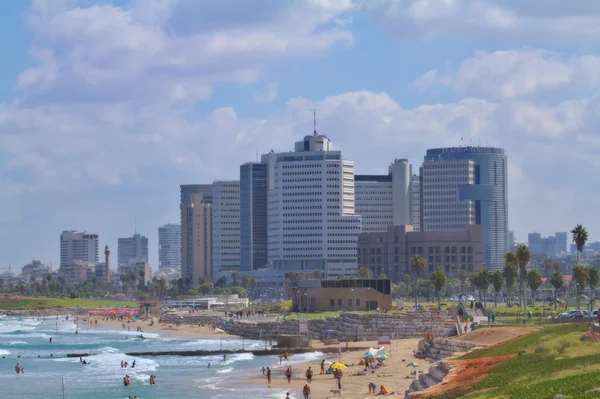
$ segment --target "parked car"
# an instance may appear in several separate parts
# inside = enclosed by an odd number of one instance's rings
[[[558,318],[573,318],[573,316],[578,315],[580,311],[576,310],[572,310],[568,312],[560,313],[558,316]]]

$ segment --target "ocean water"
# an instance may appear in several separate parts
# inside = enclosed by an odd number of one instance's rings
[[[162,356],[156,357],[133,357],[123,354],[127,352],[210,349],[242,349],[242,339],[187,339],[144,331],[145,340],[138,339],[135,331],[116,330],[101,326],[79,325],[79,334],[75,334],[76,326],[72,320],[66,321],[64,316],[44,319],[0,316],[0,397],[4,399],[63,399],[62,378],[65,382],[64,399],[125,399],[136,394],[141,399],[258,398],[284,398],[286,390],[270,389],[264,384],[243,383],[248,378],[262,376],[261,367],[268,366],[276,370],[279,366],[279,360],[274,356],[256,357],[249,353],[230,355],[224,363],[221,356],[191,357]],[[318,362],[323,354],[317,352],[293,356],[291,364],[312,361]],[[66,358],[66,353],[94,353],[85,359],[91,364],[82,366],[78,358]],[[244,340],[244,348],[264,348],[264,342]],[[18,362],[26,371],[22,374],[16,374],[14,367]],[[123,376],[130,375],[131,385],[126,388],[123,384]],[[156,375],[156,386],[149,385],[150,374]],[[130,366],[125,369],[120,367],[121,360],[126,360]],[[135,358],[136,368],[129,368]],[[300,398],[296,392],[292,398]],[[210,361],[211,369],[206,367]],[[49,343],[50,336],[54,341]]]

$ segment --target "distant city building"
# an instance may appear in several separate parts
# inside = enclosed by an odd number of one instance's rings
[[[122,238],[118,238],[118,264],[126,264],[133,260],[139,260],[148,261],[148,241],[147,237],[143,236],[136,232],[132,237]]]
[[[411,179],[412,199],[412,223],[414,231],[421,231],[420,221],[421,217],[420,212],[421,207],[420,198],[420,178],[417,174],[413,174]]]
[[[355,175],[354,180],[356,214],[362,216],[362,232],[385,232],[388,226],[396,224],[411,224],[413,220],[412,211],[412,205],[411,166],[406,159],[397,159],[389,166],[387,175]]]
[[[507,234],[507,239],[508,251],[514,251],[515,243],[515,239],[514,232],[512,231],[508,231]]]
[[[532,255],[543,255],[550,258],[555,258],[562,254],[567,254],[567,233],[563,232],[558,232],[553,236],[544,237],[539,233],[535,232],[528,234],[528,246]]]
[[[82,283],[86,281],[91,281],[95,275],[96,269],[95,263],[88,263],[83,261],[75,260],[70,264],[64,265],[66,264],[61,265],[58,272],[59,276],[64,277],[67,284],[73,285],[77,285]]]
[[[169,284],[172,280],[176,280],[180,278],[181,278],[181,269],[179,268],[164,268],[156,272],[153,277],[156,277],[160,279],[166,279]]]
[[[26,282],[30,282],[32,278],[36,279],[45,279],[50,271],[50,266],[45,264],[38,260],[33,260],[32,262],[26,265],[22,268],[21,275]]]
[[[266,154],[262,159],[274,173],[273,185],[268,194],[268,258],[273,264],[274,269],[285,272],[294,271],[302,273],[320,271],[328,278],[356,273],[356,250],[358,235],[361,231],[361,217],[355,214],[354,165],[352,161],[342,159],[341,151],[333,151],[332,142],[325,136],[316,134],[316,130],[312,136],[305,136],[303,140],[295,143],[295,151],[276,154]]]
[[[82,261],[88,263],[94,263],[99,261],[99,237],[97,233],[81,232],[73,230],[68,231],[63,231],[60,238],[60,266],[66,265],[70,265],[75,261]]]
[[[180,185],[181,236],[181,244],[182,276],[188,286],[198,286],[200,277],[212,282],[212,204],[213,200],[212,193],[212,184],[202,185]]]
[[[267,203],[268,181],[268,164],[264,163],[246,163],[240,166],[240,263],[242,271],[250,271],[264,268],[268,265],[267,248]]]
[[[152,270],[149,263],[143,260],[139,260],[132,259],[129,263],[119,265],[117,270],[118,274],[132,274],[135,276],[135,280],[136,286],[141,276],[141,273],[143,270],[144,284],[147,284],[152,278]]]
[[[478,225],[470,225],[461,231],[414,231],[412,225],[404,226],[389,226],[386,233],[362,233],[359,237],[358,251],[359,257],[359,267],[367,267],[376,277],[383,274],[395,281],[399,281],[405,273],[415,277],[410,264],[410,259],[418,255],[424,258],[426,262],[425,273],[418,278],[425,278],[434,270],[436,266],[441,265],[446,273],[456,276],[461,269],[470,272],[478,272],[483,266],[483,240],[482,227]]]
[[[488,147],[453,147],[427,150],[421,170],[421,230],[447,231],[464,230],[470,225],[482,225],[484,249],[484,265],[489,269],[500,270],[504,265],[504,256],[508,249],[507,239],[508,225],[507,174],[507,159],[503,149]]]
[[[159,255],[159,264],[158,266],[159,270],[174,268],[181,269],[181,224],[173,224],[162,225],[158,229]]]
[[[240,270],[240,181],[214,181],[213,186],[212,229],[212,265],[214,278],[217,279],[224,273],[229,273]]]

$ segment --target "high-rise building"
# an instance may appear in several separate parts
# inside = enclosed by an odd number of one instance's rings
[[[413,174],[411,179],[412,201],[412,223],[414,231],[421,231],[420,222],[420,178],[417,174]]]
[[[242,271],[250,271],[264,268],[268,265],[267,248],[267,202],[268,180],[268,164],[264,163],[246,163],[240,166],[240,263]]]
[[[80,261],[90,263],[94,263],[99,261],[99,237],[97,233],[81,232],[72,230],[70,231],[63,231],[60,238],[60,266],[71,265],[75,261]]]
[[[212,184],[202,185],[180,185],[181,243],[182,276],[188,286],[198,285],[200,276],[207,280],[212,281]]]
[[[396,159],[389,167],[387,175],[355,175],[355,214],[362,216],[362,232],[386,232],[388,226],[398,224],[412,224],[412,207],[411,166],[406,159]]]
[[[295,143],[295,151],[263,156],[263,160],[273,172],[273,187],[268,193],[268,257],[275,269],[283,271],[309,272],[320,271],[328,278],[356,273],[358,235],[361,231],[361,217],[355,214],[354,167],[353,161],[343,160],[341,151],[333,151],[332,142],[325,136],[316,134],[316,130],[312,136],[305,136],[303,140]]]
[[[503,149],[488,147],[453,147],[427,150],[421,170],[421,230],[465,230],[468,225],[477,224],[482,225],[484,248],[484,264],[487,268],[498,270],[504,266],[504,256],[507,251],[508,211],[507,188],[507,159]]]
[[[536,232],[528,233],[528,246],[531,254],[539,255],[545,253],[545,248],[546,242],[545,238],[542,238],[541,234]]]
[[[567,232],[556,232],[555,234],[556,246],[556,253],[559,254],[564,253],[562,254],[567,254],[567,250],[568,236]]]
[[[148,241],[147,237],[143,236],[136,232],[132,237],[122,238],[118,238],[118,265],[122,264],[126,264],[133,260],[148,261]]]
[[[512,231],[508,231],[507,235],[507,239],[508,251],[514,251],[515,243],[515,239],[514,232]]]
[[[240,270],[240,181],[214,181],[213,186],[212,229],[212,260],[213,274],[216,279],[224,273],[232,272]]]
[[[158,227],[159,265],[159,270],[168,268],[181,269],[181,225],[179,224],[171,223]]]

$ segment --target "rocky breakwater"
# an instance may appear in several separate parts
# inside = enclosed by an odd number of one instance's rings
[[[8,316],[23,316],[27,317],[48,316],[55,316],[70,315],[87,316],[88,312],[88,309],[82,308],[68,308],[56,307],[58,308],[26,309],[10,309],[4,310],[0,309],[0,314]]]
[[[177,314],[164,314],[159,318],[159,323],[166,324],[179,324],[192,325],[211,326],[215,327],[225,320],[224,316],[214,315],[206,315],[202,314],[198,315],[186,315],[182,316]]]
[[[444,359],[453,356],[458,353],[467,352],[479,346],[470,342],[450,339],[439,338],[435,338],[429,343],[425,343],[422,348],[425,352],[427,358],[437,360]]]
[[[379,313],[369,314],[343,313],[338,317],[330,317],[311,321],[310,328],[314,335],[325,335],[326,331],[333,330],[339,338],[367,340],[376,340],[383,335],[395,338],[422,338],[429,332],[438,337],[446,337],[456,335],[456,330],[452,315],[445,311],[432,311],[419,311],[395,314],[383,314]]]
[[[263,321],[262,321],[232,320],[227,322],[227,326],[220,326],[229,334],[248,339],[275,339],[280,335],[295,335],[299,334],[299,324],[298,320]]]

